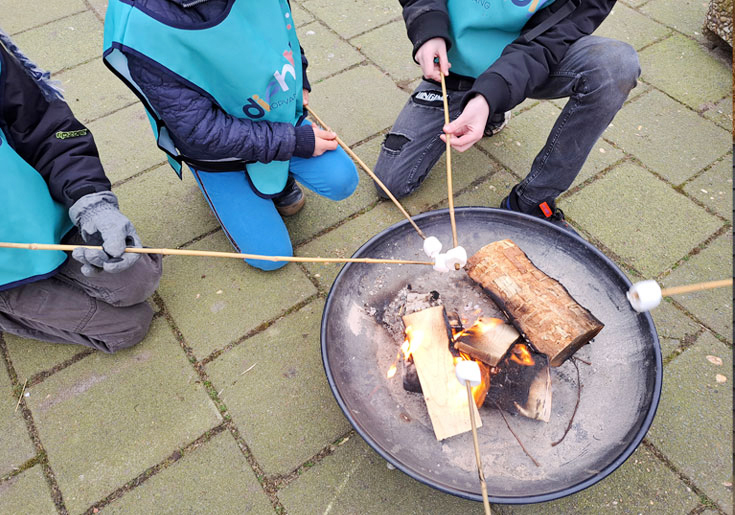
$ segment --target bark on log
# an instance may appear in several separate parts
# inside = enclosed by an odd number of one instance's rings
[[[585,308],[577,303],[560,283],[536,268],[521,249],[510,240],[501,240],[485,246],[467,260],[468,275],[482,286],[536,350],[548,356],[551,366],[559,366],[583,345],[587,343],[605,326]]]

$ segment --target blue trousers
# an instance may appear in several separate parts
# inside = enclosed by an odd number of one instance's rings
[[[272,200],[260,197],[253,191],[244,172],[207,172],[191,169],[201,190],[229,240],[238,252],[251,254],[289,257],[293,255],[291,240],[286,227]],[[351,195],[358,185],[358,174],[354,164],[342,148],[338,147],[319,156],[306,159],[295,157],[291,159],[289,169],[295,180],[316,193],[332,200],[341,200]],[[282,268],[287,262],[246,259],[248,264],[266,271]]]

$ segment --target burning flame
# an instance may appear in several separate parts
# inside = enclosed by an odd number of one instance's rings
[[[514,361],[519,364],[525,366],[533,366],[535,362],[527,346],[523,344],[519,344],[514,347],[513,352],[510,357],[510,360]]]
[[[481,368],[485,366],[482,362],[477,360],[473,360],[470,356],[463,352],[460,352],[460,357],[454,357],[454,361],[455,367],[459,362],[464,361],[475,361],[479,364]],[[479,393],[488,386],[485,382],[483,377],[483,381],[478,385],[471,387],[473,398],[477,400]]]
[[[480,335],[485,333],[495,327],[504,323],[503,320],[496,318],[488,318],[486,319],[479,319],[470,327],[454,335],[455,339],[456,339],[464,335]]]
[[[388,379],[390,379],[395,376],[395,375],[397,371],[397,366],[394,364],[392,364],[388,371],[386,375]]]

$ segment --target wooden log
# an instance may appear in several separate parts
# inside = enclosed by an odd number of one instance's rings
[[[455,375],[454,358],[449,350],[450,336],[447,330],[447,322],[443,306],[437,306],[403,316],[407,335],[411,344],[410,351],[412,355],[436,438],[440,440],[471,430],[471,424],[465,385],[460,384]],[[481,423],[476,406],[472,405],[479,428]]]
[[[485,246],[467,260],[468,275],[482,286],[536,350],[548,356],[551,366],[560,366],[565,360],[599,333],[604,325],[585,308],[577,303],[560,283],[536,268],[523,251],[510,240],[501,240]]]
[[[496,318],[480,317],[474,325],[455,336],[455,349],[468,355],[472,358],[491,366],[496,367],[513,343],[521,337],[518,331],[511,325],[505,323],[501,320]]]

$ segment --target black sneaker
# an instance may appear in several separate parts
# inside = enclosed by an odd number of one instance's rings
[[[293,178],[294,177],[289,176],[283,191],[273,198],[272,199],[277,210],[282,216],[292,216],[299,212],[303,207],[305,203],[305,198],[302,190]]]
[[[503,113],[496,113],[491,116],[488,121],[484,130],[484,136],[490,137],[498,133],[507,126],[511,116],[511,110]]]
[[[529,213],[525,213],[545,220],[554,224],[576,235],[579,235],[565,219],[563,211],[556,207],[554,200],[549,200],[539,204]],[[516,198],[515,187],[508,196],[503,199],[500,204],[500,208],[511,211],[522,212]]]

